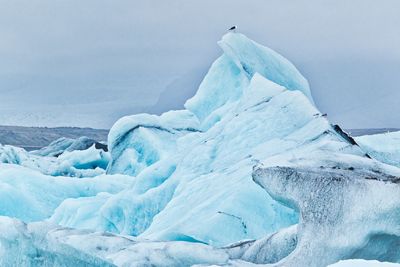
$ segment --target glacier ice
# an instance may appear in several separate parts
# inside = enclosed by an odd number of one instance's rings
[[[0,146],[0,163],[14,164],[19,165],[42,172],[44,174],[55,176],[86,177],[91,177],[104,174],[110,160],[110,154],[102,149],[97,149],[95,143],[92,146],[84,150],[72,150],[70,151],[66,150],[61,153],[56,155],[59,157],[53,157],[52,153],[49,153],[48,156],[42,156],[27,152],[24,149],[8,145]],[[42,151],[44,154],[48,152],[45,147]],[[57,149],[53,151],[60,151]]]
[[[389,146],[380,147],[377,140],[370,150],[362,138],[352,139],[337,126],[332,126],[315,106],[307,81],[290,62],[275,52],[254,42],[241,34],[227,33],[219,43],[224,53],[214,62],[195,95],[186,102],[184,110],[170,111],[161,115],[139,114],[120,118],[111,129],[107,141],[109,152],[97,149],[95,145],[83,150],[68,151],[72,144],[67,140],[59,140],[46,149],[31,153],[9,146],[0,146],[0,209],[0,214],[20,219],[0,217],[0,264],[65,265],[69,256],[73,263],[91,266],[189,266],[195,264],[205,265],[250,266],[261,264],[268,266],[325,266],[341,260],[354,258],[399,262],[400,218],[399,167],[389,160],[396,159]]]
[[[297,246],[297,225],[293,225],[293,226],[283,229],[271,235],[258,240],[253,243],[243,251],[243,254],[238,257],[248,262],[251,262],[259,264],[264,263],[275,263],[289,255]]]
[[[96,232],[85,230],[77,230],[69,228],[62,228],[56,225],[44,222],[31,223],[27,224],[15,219],[0,216],[0,229],[7,229],[7,231],[0,231],[0,266],[102,266],[106,267],[117,266],[133,267],[142,266],[190,266],[196,264],[226,264],[229,260],[229,255],[226,251],[214,248],[203,244],[179,241],[171,242],[154,242],[143,240],[137,240],[131,237],[114,235],[108,233]]]
[[[256,168],[253,174],[254,180],[258,183],[275,199],[291,207],[298,209],[301,215],[298,228],[298,239],[296,247],[292,253],[274,266],[325,266],[341,259],[357,258],[370,259],[376,259],[384,261],[400,262],[400,203],[399,199],[400,193],[400,174],[399,169],[386,169],[388,175],[373,169],[345,168],[339,166],[335,168],[321,168],[309,169],[282,167]]]
[[[185,111],[171,111],[158,116],[146,114],[141,114],[123,117],[114,124],[110,131],[108,139],[109,148],[111,153],[111,160],[106,173],[122,173],[132,175],[136,175],[145,168],[161,160],[165,157],[169,157],[170,153],[174,151],[176,147],[176,140],[181,136],[187,133],[198,131],[198,120],[191,112]]]
[[[370,135],[361,136],[356,138],[357,141],[364,150],[371,156],[376,159],[385,163],[400,167],[400,131],[395,132],[385,133],[380,134]]]
[[[67,138],[63,137],[56,140],[50,143],[49,145],[38,150],[32,151],[30,153],[35,155],[44,156],[52,156],[57,157],[63,153],[67,151],[67,152],[71,152],[77,150],[85,150],[95,145],[95,147],[102,150],[107,151],[107,145],[103,144],[85,136],[75,139]]]
[[[260,45],[249,39],[245,35],[238,33],[227,33],[218,44],[219,44],[224,53],[221,57],[214,62],[199,88],[195,96],[185,103],[185,107],[194,113],[202,121],[214,111],[227,103],[237,100],[242,95],[243,91],[251,79],[257,72],[269,80],[290,90],[298,90],[305,94],[312,103],[313,101],[307,80],[303,77],[293,64],[283,57],[274,51],[266,47]]]
[[[114,195],[85,198],[62,203],[51,219],[52,222],[75,228],[86,228],[89,223],[97,230],[114,232],[158,240],[187,240],[221,246],[244,239],[257,239],[298,222],[298,212],[281,204],[260,189],[251,179],[252,168],[260,159],[271,165],[295,166],[350,165],[346,161],[353,160],[354,166],[373,165],[381,168],[378,162],[368,159],[363,150],[350,142],[327,121],[313,104],[306,81],[296,69],[280,56],[255,44],[244,36],[229,33],[220,43],[224,53],[212,66],[195,96],[186,103],[187,110],[172,111],[159,116],[140,114],[122,118],[111,129],[108,140],[111,156],[111,161],[107,173],[122,173],[135,176],[133,186]],[[81,208],[91,214],[90,223],[76,214]],[[258,72],[249,72],[238,66],[239,62],[246,64],[247,68]],[[270,59],[274,67],[262,68]]]
[[[288,252],[287,241],[293,240],[293,234],[297,231],[296,227],[281,230],[284,234],[275,234],[256,242],[252,241],[246,241],[223,248],[214,248],[205,244],[183,241],[171,241],[165,242],[144,240],[128,236],[124,236],[101,232],[95,232],[88,230],[79,230],[62,227],[46,222],[24,223],[15,219],[0,216],[0,229],[8,229],[0,232],[0,266],[143,266],[271,266],[276,266],[269,264],[254,264],[250,261],[244,261],[242,255],[235,250],[238,246],[253,259],[268,259],[267,262],[272,262],[276,260],[276,256],[280,257]],[[399,264],[394,264],[372,260],[346,260],[328,266],[399,266]],[[282,266],[304,266],[300,264]],[[272,251],[272,255],[265,252]],[[316,262],[321,258],[315,258]],[[316,266],[327,266],[322,264]]]
[[[78,198],[106,194],[102,192],[115,193],[122,190],[131,184],[132,177],[121,175],[108,176],[104,175],[91,178],[85,178],[79,179],[67,177],[57,177],[49,176],[22,166],[0,163],[0,215],[18,218],[26,222],[44,220],[51,216],[54,210],[59,206],[61,202],[68,198]]]

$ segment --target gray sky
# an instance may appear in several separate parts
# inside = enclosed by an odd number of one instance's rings
[[[107,128],[120,116],[140,112],[159,112],[181,107],[185,100],[193,95],[209,66],[222,53],[216,43],[225,32],[226,27],[236,24],[248,37],[281,53],[295,64],[310,82],[314,98],[321,111],[327,112],[330,119],[346,128],[389,127],[400,127],[400,0],[337,0],[325,1],[321,0],[227,1],[223,0],[179,1],[57,0],[0,0],[0,124],[51,126],[71,125]]]

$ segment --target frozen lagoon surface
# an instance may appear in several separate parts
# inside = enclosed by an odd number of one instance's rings
[[[166,112],[160,116],[141,114],[121,118],[112,128],[108,137],[109,153],[90,146],[87,150],[66,151],[56,158],[48,154],[44,156],[8,146],[0,147],[0,185],[0,215],[7,216],[0,219],[0,266],[171,266],[210,265],[251,266],[256,263],[271,266],[326,266],[343,259],[362,258],[369,260],[400,262],[400,171],[396,156],[376,156],[386,153],[391,146],[378,146],[382,141],[370,141],[375,145],[370,145],[360,137],[355,140],[329,122],[315,107],[307,81],[291,63],[280,55],[238,33],[227,33],[219,43],[224,53],[212,65],[195,96],[187,101],[184,110]]]

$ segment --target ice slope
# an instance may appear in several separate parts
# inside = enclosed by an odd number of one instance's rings
[[[55,157],[60,155],[65,151],[74,143],[74,139],[62,137],[52,142],[48,145],[38,150],[33,151],[29,152],[34,155],[45,156],[53,156]]]
[[[7,231],[0,231],[0,266],[92,266],[101,267],[122,266],[126,267],[149,266],[160,266],[171,267],[191,266],[195,264],[226,264],[229,260],[229,254],[225,251],[202,244],[187,242],[160,242],[138,241],[131,237],[114,235],[107,233],[74,230],[69,228],[64,228],[43,222],[25,224],[18,220],[0,216],[0,229],[7,229]]]
[[[181,241],[171,241],[167,242],[151,241],[125,236],[115,235],[108,233],[63,228],[47,222],[39,222],[26,224],[18,220],[0,216],[0,229],[8,229],[0,232],[0,266],[133,266],[238,266],[276,266],[269,264],[264,265],[259,263],[275,262],[284,257],[291,252],[293,236],[297,231],[297,227],[291,227],[257,241],[246,241],[224,248],[216,248],[203,244]],[[398,264],[374,261],[358,260],[346,260],[328,266],[400,266]],[[320,262],[319,266],[324,266],[324,259],[318,257],[314,259]],[[286,266],[303,266],[300,261],[294,265],[283,265]],[[247,259],[242,254],[247,253]],[[395,251],[395,245],[391,251]],[[255,262],[252,259],[259,258]]]
[[[347,160],[345,161],[352,166],[346,168],[342,165],[336,166],[325,164],[318,168],[300,167],[257,167],[253,173],[254,180],[264,188],[273,198],[286,205],[298,209],[301,215],[297,231],[297,243],[292,253],[272,266],[283,266],[288,267],[303,266],[316,267],[331,264],[339,260],[352,258],[375,259],[383,261],[400,262],[400,169],[388,166],[384,167],[385,173],[380,169],[369,169],[368,165],[359,167],[355,161]],[[249,261],[252,257],[246,257]]]
[[[185,105],[185,108],[193,112],[202,121],[214,111],[225,104],[239,99],[243,92],[243,88],[247,86],[254,74],[258,73],[273,82],[284,87],[289,90],[299,90],[308,97],[311,102],[313,101],[307,80],[302,76],[292,63],[274,51],[266,47],[260,45],[249,39],[245,35],[238,33],[229,33],[223,36],[222,40],[218,43],[223,50],[224,54],[214,62],[194,97],[188,100]]]
[[[145,114],[124,117],[116,123],[110,131],[108,142],[112,159],[107,173],[122,173],[136,176],[132,187],[109,197],[83,198],[62,203],[50,220],[69,227],[84,228],[90,224],[97,230],[103,230],[158,240],[187,240],[221,246],[244,239],[257,239],[298,222],[298,212],[279,204],[254,183],[251,178],[252,168],[260,159],[270,158],[271,164],[285,164],[293,159],[301,158],[315,165],[315,157],[326,154],[333,158],[348,154],[361,160],[367,159],[359,147],[351,144],[331,126],[313,104],[306,81],[291,63],[276,53],[257,44],[240,34],[228,33],[220,43],[224,53],[213,65],[203,81],[197,94],[186,103],[186,110],[168,112],[159,117]],[[89,215],[84,218],[77,215],[82,209]]]
[[[51,156],[41,156],[30,153],[21,148],[7,145],[4,146],[0,145],[0,163],[14,164],[24,166],[33,170],[38,171],[44,174],[55,176],[86,177],[91,177],[104,174],[110,159],[109,153],[101,149],[97,149],[94,145],[85,150],[64,151],[63,153],[56,158],[52,156],[52,152],[48,154]],[[58,146],[58,149],[50,151],[60,151]]]
[[[356,138],[357,141],[362,148],[364,150],[371,156],[376,159],[385,163],[400,167],[400,131],[396,131],[398,132],[382,133],[383,134],[368,135],[357,137]]]
[[[71,198],[76,198],[107,195],[116,193],[131,185],[132,177],[121,175],[104,175],[91,178],[84,178],[80,179],[65,177],[55,177],[41,174],[41,173],[18,165],[4,164],[0,164],[0,215],[6,216],[15,217],[27,222],[43,220],[51,216],[60,203],[66,199]]]

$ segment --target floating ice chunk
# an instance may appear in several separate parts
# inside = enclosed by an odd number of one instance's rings
[[[62,137],[52,142],[47,146],[40,149],[39,150],[31,151],[31,154],[41,156],[57,156],[61,154],[65,151],[73,144],[75,140],[74,139]]]
[[[297,225],[296,225],[283,229],[271,235],[256,241],[247,248],[245,252],[241,258],[246,261],[255,263],[259,264],[266,263],[275,263],[286,257],[296,248],[297,242]]]
[[[35,151],[29,152],[34,155],[45,156],[52,156],[57,157],[66,151],[70,152],[78,150],[85,150],[95,145],[96,149],[101,149],[107,152],[107,145],[97,142],[97,141],[84,136],[77,139],[64,138],[60,138],[54,141],[47,146]]]
[[[11,146],[0,146],[0,162],[2,163],[15,164],[20,165],[45,174],[55,176],[86,177],[91,177],[104,174],[110,160],[110,154],[101,149],[97,149],[93,143],[92,147],[85,150],[75,150],[70,152],[65,151],[57,158],[50,156],[40,156],[29,153],[23,149]]]
[[[95,145],[92,146],[85,150],[75,150],[71,152],[66,151],[58,157],[57,161],[64,165],[71,166],[77,169],[93,169],[97,168],[106,169],[108,164],[110,160],[110,155],[106,152],[101,149],[96,149]]]

